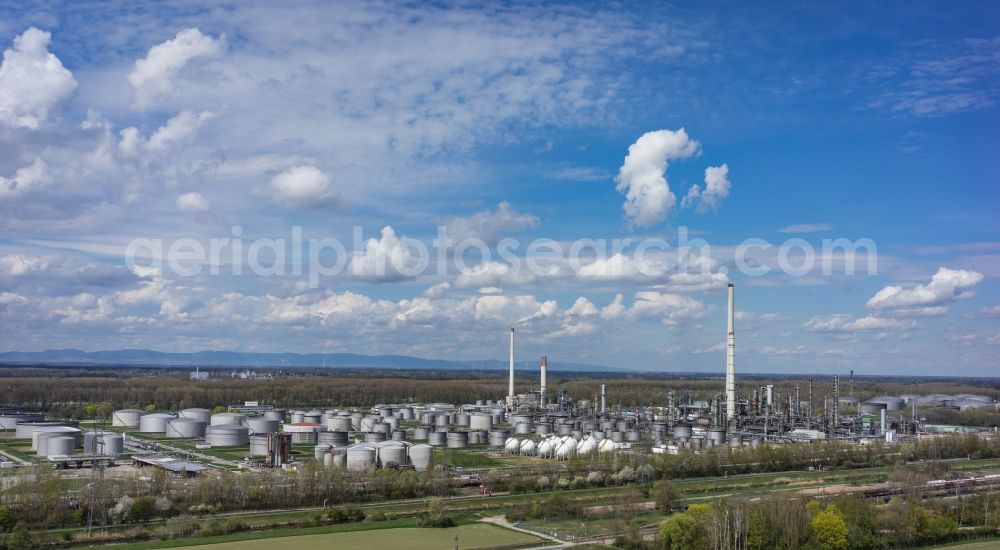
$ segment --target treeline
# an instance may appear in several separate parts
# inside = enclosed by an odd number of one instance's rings
[[[686,511],[670,515],[658,528],[655,542],[646,540],[634,526],[627,527],[616,542],[616,546],[633,549],[692,550],[770,550],[777,549],[856,550],[908,548],[972,539],[997,536],[1000,518],[996,510],[1000,503],[1000,494],[962,495],[956,499],[926,501],[911,496],[894,498],[887,502],[854,496],[842,496],[821,501],[802,497],[770,496],[759,502],[718,502],[714,504],[693,504]]]
[[[445,373],[424,374],[413,372],[398,375],[362,376],[355,373],[333,373],[325,375],[279,377],[269,380],[243,380],[226,377],[194,382],[182,375],[160,375],[145,371],[134,376],[12,376],[18,369],[0,369],[5,377],[0,387],[0,400],[9,405],[62,413],[73,416],[86,416],[85,404],[104,403],[114,408],[130,407],[171,410],[189,407],[211,408],[251,400],[285,408],[364,406],[386,403],[422,402],[469,403],[481,399],[501,399],[506,393],[506,380],[499,377],[450,377]],[[673,391],[679,404],[686,393],[697,399],[709,398],[722,391],[722,380],[682,378],[605,376],[601,375],[562,377],[550,376],[550,389],[567,390],[574,399],[592,398],[598,394],[602,383],[607,385],[609,406],[665,406],[668,391]],[[858,382],[854,391],[862,398],[885,393],[979,393],[998,397],[998,389],[941,382],[910,385]],[[798,385],[802,400],[806,399],[806,380],[783,379],[776,386],[782,395],[792,395]],[[829,379],[814,383],[814,407],[822,411],[822,398],[833,393]],[[997,419],[985,413],[965,413],[946,417],[957,421],[968,420],[985,426]],[[750,395],[760,381],[741,379],[737,390],[743,395]],[[518,379],[516,388],[519,393],[536,389],[536,379]],[[846,395],[848,390],[842,379],[841,394]],[[38,374],[35,369],[24,373]]]

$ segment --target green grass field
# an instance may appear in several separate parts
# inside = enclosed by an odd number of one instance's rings
[[[304,550],[335,548],[342,550],[395,547],[413,550],[439,550],[443,548],[454,548],[456,535],[460,549],[482,549],[519,547],[542,542],[538,538],[525,534],[486,524],[474,524],[444,529],[404,528],[335,533],[238,541],[177,548],[183,549],[214,550],[267,550],[275,548],[294,548]]]
[[[995,550],[1000,548],[1000,539],[995,539],[997,540],[980,541],[964,543],[956,543],[951,545],[930,547],[928,550]]]

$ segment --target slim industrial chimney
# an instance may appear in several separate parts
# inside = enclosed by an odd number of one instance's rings
[[[514,400],[514,366],[515,362],[514,355],[514,349],[515,329],[511,327],[510,334],[509,365],[509,383],[507,400],[508,402],[508,408],[513,408]]]
[[[728,310],[727,333],[727,352],[726,375],[726,395],[727,419],[733,419],[736,415],[735,365],[734,306],[734,284],[729,282],[728,289]]]
[[[606,411],[606,385],[601,383],[600,406],[600,411],[603,415]]]
[[[543,408],[547,406],[547,389],[546,382],[547,360],[547,356],[543,355],[540,361],[540,403]]]

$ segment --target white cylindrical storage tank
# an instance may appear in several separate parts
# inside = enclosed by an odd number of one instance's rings
[[[44,421],[45,415],[38,413],[9,413],[7,414],[0,414],[0,429],[5,430],[15,430],[18,423],[25,422],[33,422]]]
[[[447,437],[447,432],[429,432],[427,438],[428,444],[434,446],[442,446],[446,445]]]
[[[205,431],[207,426],[204,421],[191,418],[176,418],[167,422],[165,430],[165,436],[169,438],[200,438],[205,436]]]
[[[279,430],[279,423],[277,420],[260,417],[258,418],[247,418],[244,423],[249,430],[251,435],[260,434],[277,433]]]
[[[163,413],[153,413],[142,416],[139,421],[139,432],[144,433],[164,433],[168,422],[176,418],[175,415]]]
[[[403,445],[385,445],[378,448],[378,463],[381,468],[386,468],[406,466],[407,447]]]
[[[86,454],[97,454],[97,439],[98,433],[90,431],[83,434],[83,452]]]
[[[349,471],[365,471],[376,466],[376,448],[365,445],[356,445],[348,448],[346,455],[346,466]]]
[[[437,427],[449,427],[452,423],[451,415],[445,414],[437,414],[434,419],[434,425]]]
[[[412,407],[402,407],[398,412],[398,417],[403,420],[414,420],[414,411]]]
[[[323,412],[315,410],[311,410],[304,413],[303,417],[303,421],[305,422],[322,423],[322,418]]]
[[[333,446],[343,447],[348,445],[349,433],[345,431],[327,431],[318,433],[318,441],[321,443],[329,444]]]
[[[244,415],[236,413],[223,412],[225,413],[220,413],[212,414],[210,422],[211,426],[232,425],[242,426],[244,419]]]
[[[630,430],[625,433],[627,441],[632,442],[639,442],[641,438],[640,432],[635,430]]]
[[[213,413],[210,410],[202,408],[187,408],[178,412],[178,418],[188,418],[205,422],[206,426],[210,421]]]
[[[56,435],[53,437],[48,437],[47,449],[44,455],[48,457],[53,456],[66,456],[74,454],[76,446],[76,441],[74,437],[62,435]]]
[[[96,453],[106,456],[118,456],[124,454],[124,438],[121,434],[109,433],[99,435],[96,441]]]
[[[78,428],[80,422],[65,420],[52,420],[50,421],[40,421],[22,422],[17,424],[15,430],[15,438],[20,439],[34,438],[34,434],[36,430],[45,428],[60,427]]]
[[[674,426],[673,431],[673,437],[676,439],[691,438],[692,434],[692,426],[689,424],[683,424],[679,423]]]
[[[468,427],[470,424],[470,415],[466,413],[457,413],[454,418],[454,423],[460,426]]]
[[[352,423],[350,415],[339,415],[335,417],[329,418],[326,423],[328,430],[338,432],[342,432],[346,433],[352,431]]]
[[[530,434],[532,430],[532,424],[525,422],[520,422],[515,425],[515,433],[520,434]]]
[[[414,439],[419,440],[425,440],[428,438],[431,428],[426,426],[417,426],[414,431]]]
[[[352,430],[359,431],[361,430],[361,422],[365,415],[361,413],[352,413],[351,416],[352,426]]]
[[[322,461],[325,468],[334,468],[334,456],[331,452],[327,452],[322,456]]]
[[[406,434],[405,430],[394,430],[390,435],[391,440],[398,441],[404,441],[406,438]]]
[[[263,418],[271,420],[275,420],[281,422],[285,421],[285,417],[286,411],[283,409],[276,409],[272,410],[263,412]]]
[[[292,411],[291,416],[291,423],[300,423],[304,421],[304,411]]]
[[[463,448],[468,446],[468,442],[469,440],[467,432],[449,432],[446,437],[447,447],[450,448]]]
[[[491,415],[478,413],[470,415],[470,419],[469,423],[470,429],[475,430],[489,431],[492,430],[493,424]]]
[[[619,431],[612,431],[610,439],[616,443],[623,443],[625,440],[625,436],[623,432]]]
[[[365,432],[364,435],[364,443],[377,443],[385,441],[387,438],[385,432]]]
[[[250,447],[249,456],[269,456],[268,445],[268,435],[249,435],[249,442]]]
[[[421,444],[410,446],[408,452],[410,462],[417,471],[427,471],[432,465],[433,448],[429,445]]]
[[[241,446],[249,444],[249,431],[246,427],[230,424],[209,426],[206,428],[205,441],[209,446]]]
[[[314,458],[317,460],[323,460],[324,455],[330,452],[331,446],[327,444],[319,444],[314,447]]]
[[[488,437],[489,446],[493,448],[502,448],[504,447],[509,436],[509,432],[502,430],[491,430]]]
[[[34,443],[33,448],[38,456],[48,456],[48,440],[61,435],[60,433],[46,432],[39,432],[34,435],[33,438]]]
[[[539,423],[535,425],[535,430],[536,434],[541,435],[549,435],[552,431],[552,425],[549,423]]]
[[[147,414],[146,411],[137,409],[124,409],[114,411],[112,417],[112,427],[121,427],[134,428],[139,426],[140,418]]]

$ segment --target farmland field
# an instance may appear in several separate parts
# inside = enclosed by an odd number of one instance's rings
[[[415,550],[438,550],[442,548],[454,548],[456,535],[460,549],[482,549],[519,547],[541,542],[536,537],[490,525],[473,524],[444,529],[414,528],[380,529],[374,530],[259,539],[183,547],[177,547],[204,550],[261,550],[294,546],[299,550],[335,548],[339,550],[361,550],[369,548],[400,547]]]

